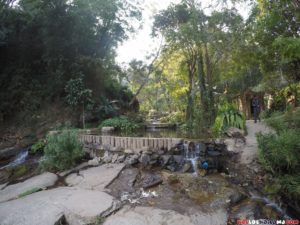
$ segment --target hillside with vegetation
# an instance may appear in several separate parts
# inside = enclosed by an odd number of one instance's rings
[[[237,219],[299,219],[300,210],[300,0],[215,0],[211,1],[183,0],[0,0],[0,225],[36,224],[79,224],[104,225],[119,224],[124,221],[131,225],[144,225],[163,224],[215,225],[236,224]],[[144,58],[135,57],[124,64],[117,62],[121,45],[134,39],[145,29],[152,42],[144,41]],[[137,40],[131,47],[128,57],[141,45]],[[157,45],[149,54],[146,50],[149,44]],[[43,217],[36,216],[37,210]]]

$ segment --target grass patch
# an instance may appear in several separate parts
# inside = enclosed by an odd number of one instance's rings
[[[43,189],[39,188],[33,188],[29,190],[22,193],[17,196],[20,198],[21,198],[34,193],[37,192],[41,191]]]

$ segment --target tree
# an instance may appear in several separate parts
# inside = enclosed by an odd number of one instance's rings
[[[66,99],[69,105],[73,106],[74,107],[81,105],[82,107],[82,121],[83,129],[85,129],[85,106],[91,101],[92,95],[92,90],[85,88],[83,81],[83,75],[82,75],[78,78],[69,80],[65,88],[65,90],[67,94]]]
[[[99,102],[100,96],[111,98],[110,93],[114,93],[110,88],[120,86],[117,80],[121,70],[115,62],[116,48],[120,43],[128,38],[128,33],[135,31],[130,22],[140,19],[141,15],[137,1],[105,0],[75,0],[71,1],[63,0],[20,0],[17,4],[8,0],[0,2],[0,57],[0,99],[1,103],[0,112],[5,120],[11,118],[18,112],[35,111],[41,107],[41,102],[50,103],[55,99],[61,99],[66,96],[65,87],[70,80],[80,78],[75,76],[82,74],[86,75],[82,78],[87,89],[93,90],[93,101]]]
[[[221,60],[228,55],[227,52],[231,50],[230,46],[236,39],[243,23],[241,16],[233,9],[225,9],[220,12],[213,12],[211,16],[206,15],[200,5],[192,0],[184,0],[179,4],[175,5],[171,5],[168,9],[161,12],[155,17],[155,21],[153,26],[154,34],[158,32],[164,35],[167,43],[167,49],[171,52],[175,51],[180,52],[184,55],[184,62],[186,67],[188,79],[187,100],[186,117],[187,123],[190,127],[193,123],[193,116],[194,100],[197,92],[196,83],[200,92],[200,103],[202,110],[202,114],[204,126],[208,127],[213,123],[216,113],[214,91],[213,87],[218,79],[218,65]]]
[[[259,58],[260,64],[264,77],[265,86],[270,86],[274,89],[279,89],[288,86],[295,97],[295,105],[298,105],[299,96],[297,96],[298,90],[294,84],[300,82],[300,58],[299,54],[300,50],[300,30],[299,26],[300,20],[300,15],[299,11],[300,7],[299,2],[294,0],[289,1],[283,0],[260,0],[253,10],[254,19],[252,21],[254,40],[259,45]]]

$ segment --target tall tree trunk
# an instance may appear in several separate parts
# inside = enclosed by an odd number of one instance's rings
[[[82,109],[82,119],[83,129],[85,129],[85,109],[84,104],[83,102]]]
[[[215,102],[213,92],[213,73],[212,66],[208,50],[207,44],[204,45],[205,53],[205,62],[206,68],[207,86],[207,99],[208,109],[207,107],[208,113],[207,117],[209,125],[211,125],[213,122],[215,118]]]
[[[187,94],[187,101],[188,99],[186,114],[186,120],[189,127],[191,127],[193,123],[193,110],[194,106],[193,104],[194,98],[194,94],[195,76],[196,69],[195,54],[187,63],[188,68],[188,72],[189,84]]]
[[[200,48],[198,52],[197,62],[198,74],[199,83],[200,95],[200,101],[202,108],[202,118],[203,124],[205,127],[209,127],[210,126],[210,122],[208,121],[209,113],[209,105],[207,89],[204,68],[203,52],[201,48]]]

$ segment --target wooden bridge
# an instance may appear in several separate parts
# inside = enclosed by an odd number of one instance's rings
[[[81,135],[80,137],[80,141],[85,144],[92,144],[99,147],[100,148],[106,146],[110,148],[118,148],[135,150],[139,150],[143,148],[147,147],[150,149],[160,149],[169,150],[177,144],[181,142],[182,140],[183,139],[175,138],[157,138],[135,137],[124,137],[110,136],[88,135]]]

